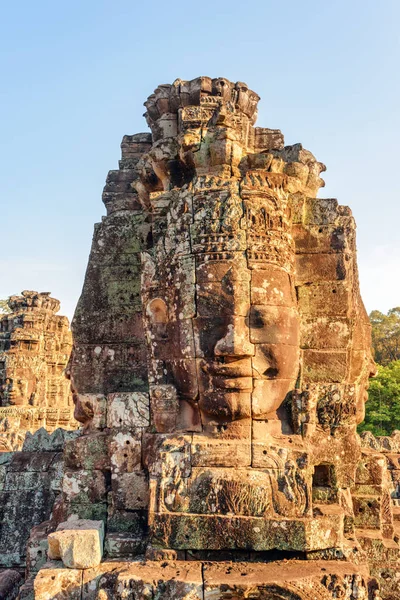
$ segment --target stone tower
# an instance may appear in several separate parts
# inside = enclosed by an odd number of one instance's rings
[[[73,417],[73,406],[70,385],[64,373],[72,349],[72,338],[67,317],[55,315],[60,306],[59,301],[51,297],[47,292],[41,293],[24,290],[21,296],[11,296],[8,303],[11,312],[0,317],[0,450],[4,451],[20,449],[27,431],[32,433],[42,426],[52,433],[57,427],[76,428],[77,424]]]
[[[124,136],[119,170],[109,172],[103,198],[108,214],[96,227],[82,294],[73,321],[74,345],[70,368],[76,418],[84,424],[85,435],[66,444],[62,510],[64,521],[50,537],[50,558],[61,558],[69,570],[50,563],[35,577],[36,598],[45,598],[46,586],[85,598],[110,599],[235,599],[292,600],[346,598],[350,600],[400,597],[400,588],[394,575],[400,563],[396,514],[399,436],[379,440],[357,436],[356,427],[363,418],[369,378],[376,370],[371,356],[369,322],[360,297],[356,260],[355,225],[350,210],[331,199],[317,199],[325,166],[299,144],[285,147],[281,131],[255,127],[259,97],[245,83],[201,77],[158,87],[145,104],[150,133]],[[105,529],[104,560],[100,563]]]

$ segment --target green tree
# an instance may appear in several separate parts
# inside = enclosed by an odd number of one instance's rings
[[[376,377],[371,380],[368,392],[369,398],[366,404],[366,414],[364,422],[359,425],[358,432],[366,431],[370,431],[375,435],[389,435],[396,429],[400,429],[400,360],[396,360],[385,366],[378,364],[378,373]]]
[[[381,312],[376,310],[371,312],[369,316],[372,328],[372,343],[376,362],[382,365],[386,365],[393,361],[400,360],[400,307],[396,307],[389,310],[386,315]]]

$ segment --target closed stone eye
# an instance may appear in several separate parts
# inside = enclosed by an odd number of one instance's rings
[[[250,311],[249,326],[252,328],[261,329],[265,326],[265,322],[263,316],[258,310],[254,309]]]

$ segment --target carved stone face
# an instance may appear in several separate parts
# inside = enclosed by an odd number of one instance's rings
[[[22,378],[18,377],[13,380],[11,387],[8,392],[8,403],[11,405],[15,405],[17,406],[27,404],[29,403],[30,394],[32,390],[28,389],[29,387],[29,382]],[[32,382],[30,387],[34,387],[33,386]]]
[[[10,393],[12,389],[13,385],[13,380],[8,377],[0,383],[0,394],[1,406],[7,406],[9,403]]]
[[[177,217],[173,228],[170,220],[167,232],[161,239],[154,253],[150,276],[145,274],[145,319],[150,352],[155,367],[154,384],[172,383],[176,387],[178,396],[199,409],[202,423],[227,423],[247,418],[260,419],[272,418],[290,390],[295,386],[299,362],[299,320],[291,277],[285,269],[266,260],[257,261],[247,247],[246,227],[255,227],[244,218],[242,200],[237,196],[226,197],[221,191],[221,197],[210,199],[203,216],[191,223],[191,215],[184,211]],[[167,256],[164,250],[172,244],[170,236],[173,229],[175,248],[183,252],[181,257],[176,250]],[[209,209],[212,204],[220,217],[217,221],[210,219]],[[177,203],[172,201],[169,215],[178,215]],[[195,198],[193,204],[207,203],[207,195],[200,200]],[[190,246],[179,242],[190,237]],[[252,215],[261,205],[258,201]],[[191,246],[193,254],[185,253]]]
[[[232,91],[232,85],[227,79],[221,78],[217,78],[212,81],[212,90],[213,94],[222,98],[226,102],[230,100]]]
[[[377,374],[377,368],[372,354],[371,331],[371,327],[368,316],[360,299],[359,315],[355,322],[353,330],[353,342],[350,357],[350,368],[349,377],[350,383],[355,385],[355,398],[356,420],[357,425],[365,419],[365,404],[368,399],[369,380]]]
[[[368,400],[368,396],[369,380],[377,374],[377,368],[372,356],[372,353],[368,347],[362,357],[362,361],[357,379],[356,388],[356,423],[359,424],[365,419],[365,404]]]
[[[199,389],[199,405],[202,412],[212,419],[229,421],[248,417],[263,418],[274,413],[283,401],[287,393],[294,385],[298,369],[298,323],[297,312],[294,308],[289,276],[283,270],[267,264],[259,265],[265,268],[253,270],[248,268],[245,260],[241,257],[228,261],[204,262],[197,270],[196,303],[198,316],[193,320],[196,349]],[[277,301],[287,306],[277,308]]]

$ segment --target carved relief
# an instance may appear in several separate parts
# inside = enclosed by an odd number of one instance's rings
[[[30,291],[23,291],[21,296],[12,296],[9,300],[10,314],[3,315],[0,320],[0,421],[3,425],[2,438],[7,438],[6,447],[10,446],[14,450],[20,449],[26,432],[34,433],[39,427],[44,427],[51,432],[58,427],[76,428],[77,424],[72,417],[73,408],[70,387],[64,373],[72,347],[72,338],[67,317],[55,315],[60,305],[58,300],[50,297],[49,293],[41,293]]]
[[[112,480],[106,506],[108,525],[108,548],[114,548],[124,522],[144,518],[139,549],[152,559],[206,561],[216,567],[218,581],[208,580],[203,562],[201,588],[214,597],[307,598],[312,590],[316,598],[366,597],[369,576],[365,574],[371,523],[388,540],[397,547],[386,484],[360,482],[356,473],[362,455],[355,427],[362,417],[369,378],[374,372],[366,314],[360,298],[355,257],[355,225],[349,210],[335,201],[316,199],[325,166],[299,144],[285,147],[281,131],[254,127],[259,97],[243,83],[202,77],[158,87],[145,103],[151,134],[124,137],[121,167],[106,181],[105,200],[109,213],[96,232],[87,279],[78,311],[74,357],[70,364],[77,412],[89,438],[97,429],[114,440],[108,446]],[[247,578],[246,571],[230,589],[231,572],[218,572],[226,560],[265,568],[284,557],[290,563],[279,584],[269,572],[262,580]],[[97,333],[89,330],[91,303],[101,295],[108,312],[106,319],[99,304],[96,320],[102,327],[102,342],[97,344]],[[121,292],[108,285],[109,263],[130,269]],[[83,364],[87,365],[88,378],[83,377]],[[78,510],[88,510],[83,501]]]

